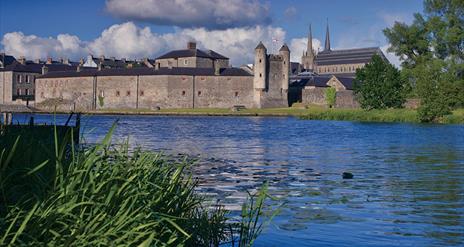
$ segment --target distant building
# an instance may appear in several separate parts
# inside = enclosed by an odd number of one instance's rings
[[[155,65],[159,67],[179,67],[202,68],[212,68],[217,67],[222,68],[226,68],[230,67],[229,62],[229,58],[222,55],[212,50],[203,50],[197,49],[197,46],[195,42],[189,42],[187,45],[187,49],[171,51],[155,59]]]
[[[310,26],[308,38],[308,46],[306,51],[304,51],[301,61],[302,66],[305,71],[310,71],[320,75],[335,75],[345,77],[355,77],[356,70],[363,67],[372,60],[372,56],[377,55],[381,56],[386,61],[388,61],[379,47],[359,48],[354,49],[332,50],[331,47],[329,27],[327,24],[324,50],[317,53],[313,48],[312,41],[312,35],[311,26]]]
[[[131,68],[134,67],[145,67],[146,65],[142,62],[127,60],[124,58],[120,59],[116,59],[115,57],[106,58],[105,56],[95,57],[92,55],[88,55],[86,60],[85,61],[82,65],[82,67],[94,68],[105,69]]]

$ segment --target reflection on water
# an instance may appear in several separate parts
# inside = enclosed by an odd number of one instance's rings
[[[292,118],[181,117],[163,117],[131,116],[120,118],[115,137],[121,141],[129,137],[129,143],[153,150],[160,150],[173,155],[184,154],[198,157],[199,161],[194,171],[200,182],[200,192],[218,199],[232,210],[239,209],[240,203],[246,195],[246,190],[252,190],[269,180],[271,193],[286,203],[284,209],[258,241],[258,246],[297,246],[318,245],[359,246],[368,245],[385,246],[464,245],[464,126],[353,123],[347,122],[302,121]],[[84,135],[87,142],[94,143],[100,140],[118,116],[94,116],[83,119]],[[343,180],[340,175],[345,171],[351,172],[356,176],[351,180]],[[50,122],[51,116],[36,116],[36,121]],[[17,116],[17,121],[27,121],[25,116]],[[64,121],[65,117],[59,116],[57,121]]]

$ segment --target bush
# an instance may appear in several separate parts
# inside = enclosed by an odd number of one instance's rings
[[[330,107],[328,108],[333,108],[335,106],[336,100],[336,89],[331,87],[329,87],[325,89],[325,96],[327,103],[327,105]]]
[[[385,61],[378,55],[374,55],[371,62],[367,64],[364,68],[357,70],[354,82],[354,92],[362,108],[368,110],[373,109],[402,108],[402,107],[406,100],[407,87],[405,82],[398,69],[397,69],[392,65]]]

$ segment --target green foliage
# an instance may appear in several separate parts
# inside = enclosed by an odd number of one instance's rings
[[[375,109],[367,111],[360,109],[329,109],[327,110],[315,110],[311,111],[305,115],[300,117],[301,119],[312,120],[325,120],[348,121],[371,122],[418,122],[417,112],[413,110],[405,109],[393,109],[379,110]]]
[[[409,75],[409,81],[415,93],[420,97],[422,106],[419,110],[421,121],[437,121],[453,109],[464,105],[464,28],[464,0],[424,0],[424,14],[415,14],[413,23],[409,25],[402,23],[396,23],[393,27],[385,29],[384,33],[391,44],[389,50],[401,58],[405,76]]]
[[[400,108],[402,107],[405,101],[406,89],[405,83],[398,69],[397,69],[392,65],[385,61],[378,55],[374,55],[371,62],[367,64],[364,68],[357,70],[356,74],[354,92],[362,108],[370,110],[371,109]]]
[[[1,132],[0,146],[0,245],[57,246],[179,246],[217,246],[232,239],[245,229],[250,229],[247,225],[231,223],[226,211],[220,205],[208,210],[208,202],[202,197],[195,193],[196,183],[187,171],[190,165],[187,161],[179,162],[171,161],[160,154],[138,150],[129,153],[127,144],[117,148],[111,144],[111,135],[115,126],[99,145],[83,150],[76,150],[73,141],[73,132],[69,132],[63,137],[49,132],[40,148],[28,148],[28,142],[37,143],[33,131],[20,136],[5,131]],[[264,204],[263,195],[267,194],[265,188],[258,198],[259,206],[246,207],[245,214],[255,216],[250,224],[257,226],[259,218],[255,210],[261,211]],[[258,234],[249,234],[243,239],[238,239],[242,246],[250,246],[256,238]],[[27,163],[21,164],[20,156],[37,157]],[[255,197],[251,197],[252,205]]]
[[[327,105],[330,107],[328,108],[333,108],[335,106],[336,100],[336,89],[331,87],[329,87],[325,89],[325,96],[327,103]]]
[[[100,107],[103,107],[104,105],[104,97],[100,96],[98,96],[99,104]]]

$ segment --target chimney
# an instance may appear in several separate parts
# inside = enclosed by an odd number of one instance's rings
[[[69,65],[69,60],[70,59],[67,58],[63,59],[63,64]]]
[[[44,75],[48,73],[48,67],[44,66],[42,66],[42,75]]]
[[[187,43],[187,49],[192,50],[196,50],[196,42],[192,41],[191,41]]]
[[[102,63],[101,61],[98,65],[98,71],[101,71],[102,69]]]
[[[23,65],[27,64],[26,63],[26,60],[24,56],[19,56],[21,57],[17,60]]]
[[[48,57],[46,63],[47,64],[52,64],[52,60],[53,61],[51,57]]]
[[[83,65],[85,62],[83,58],[81,58],[79,62],[79,65]]]
[[[80,72],[81,70],[81,65],[78,65],[76,69],[76,72]]]
[[[40,62],[40,59],[36,59],[35,58],[34,63],[39,64],[40,64],[41,60]]]
[[[214,61],[213,64],[214,64],[214,68],[215,72],[214,72],[216,76],[219,76],[220,74],[220,69],[221,69],[217,61]]]
[[[158,61],[155,65],[155,70],[159,70],[160,68],[160,64]]]

